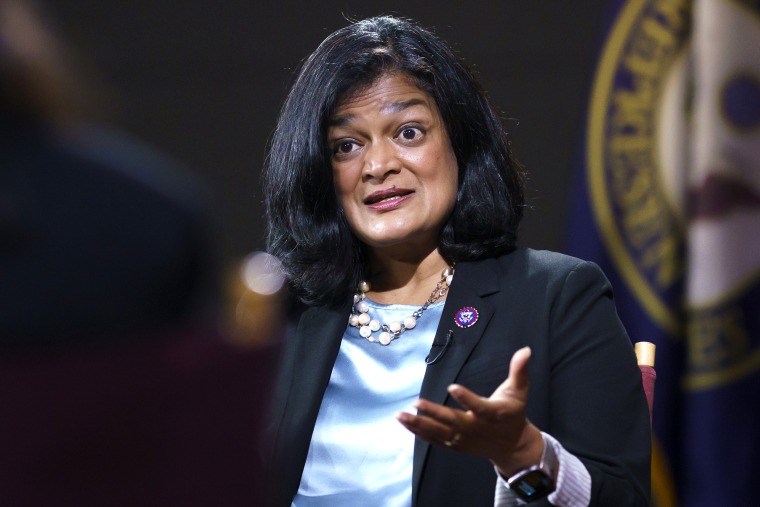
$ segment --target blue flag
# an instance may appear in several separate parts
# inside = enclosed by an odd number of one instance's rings
[[[568,253],[599,263],[614,283],[619,313],[634,341],[653,341],[657,346],[657,382],[653,414],[654,437],[652,487],[655,506],[697,507],[723,505],[759,505],[756,481],[760,474],[760,164],[760,0],[619,0],[612,5],[608,30],[591,91],[581,165],[569,231]]]

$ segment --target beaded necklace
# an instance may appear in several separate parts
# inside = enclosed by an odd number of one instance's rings
[[[429,306],[446,295],[454,275],[454,266],[449,266],[443,271],[440,279],[424,304],[401,322],[394,321],[389,324],[385,324],[371,318],[369,314],[369,305],[365,299],[366,293],[371,289],[368,281],[361,281],[354,296],[354,302],[349,320],[350,325],[359,328],[359,332],[362,337],[373,343],[377,342],[383,345],[389,344],[407,330],[413,329],[416,325],[416,321],[422,316]],[[381,331],[377,338],[371,334],[377,331]]]

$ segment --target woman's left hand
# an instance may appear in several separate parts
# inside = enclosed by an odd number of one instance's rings
[[[465,410],[447,407],[420,398],[415,404],[417,415],[402,412],[396,417],[403,425],[417,436],[433,444],[450,448],[464,453],[482,456],[492,461],[503,475],[508,477],[520,470],[539,462],[543,447],[543,439],[538,428],[527,420],[525,413],[528,397],[527,364],[532,351],[526,346],[512,356],[508,377],[488,398],[482,397],[459,385],[453,384],[448,389],[452,396]]]

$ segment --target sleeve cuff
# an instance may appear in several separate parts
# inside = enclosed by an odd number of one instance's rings
[[[561,507],[586,507],[590,504],[591,488],[591,477],[583,463],[575,456],[567,451],[557,440],[547,433],[541,432],[545,445],[551,445],[555,452],[559,465],[556,488],[547,498],[551,504]],[[507,485],[507,481],[496,469],[497,478],[494,507],[505,507],[527,504],[518,498]]]

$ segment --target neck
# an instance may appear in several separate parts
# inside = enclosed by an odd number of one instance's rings
[[[403,258],[381,255],[374,252],[370,255],[371,274],[368,278],[373,288],[366,294],[374,301],[384,304],[398,304],[421,305],[426,301],[436,284],[440,280],[442,271],[449,265],[436,249],[427,254],[416,258]]]

